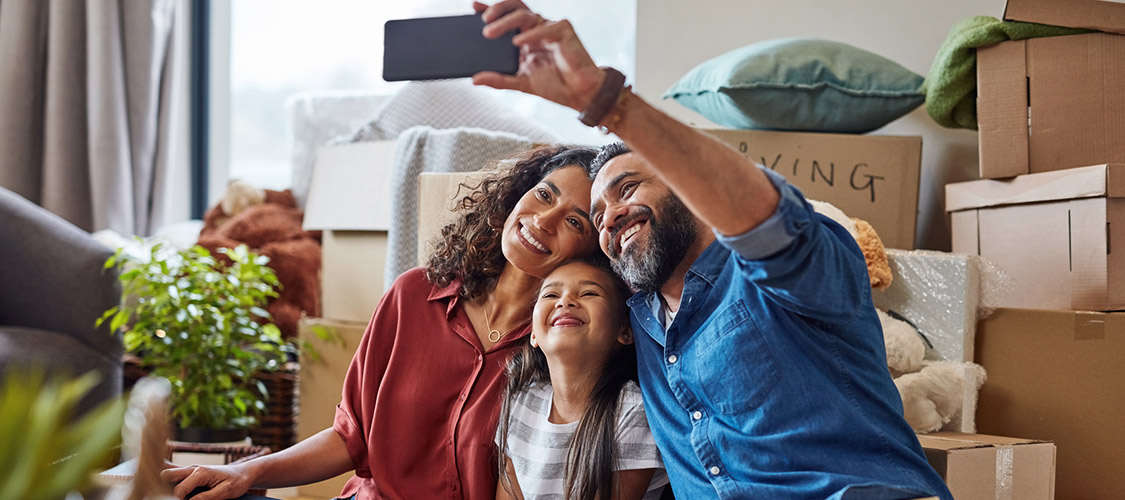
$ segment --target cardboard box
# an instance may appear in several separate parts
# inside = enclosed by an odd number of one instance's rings
[[[1118,0],[1007,0],[1003,19],[1040,23],[1059,26],[1082,28],[1125,34],[1125,4]]]
[[[1125,85],[1125,36],[1100,33],[1011,41],[980,48],[977,52],[977,108],[979,131],[980,172],[981,178],[1002,178],[1025,174],[1106,163],[1125,162]]]
[[[1011,275],[1014,289],[997,303],[1001,306],[1042,309],[1125,310],[1125,252],[1111,252],[1114,246],[1125,246],[1125,164],[1110,164],[1021,176],[1008,180],[984,180],[947,184],[946,189],[946,210],[951,212],[953,252],[982,255]]]
[[[866,220],[874,227],[887,248],[914,249],[917,216],[922,137],[883,136],[744,130],[727,130],[711,129],[704,131],[729,144],[753,161],[781,173],[808,198],[829,202],[850,216]]]
[[[491,171],[480,171],[476,172],[440,173],[422,173],[419,177],[418,263],[425,266],[433,249],[434,239],[440,236],[441,229],[455,218],[454,210],[457,201],[469,194],[469,190],[462,188],[460,184],[464,183],[469,186],[476,186],[481,179],[490,175]]]
[[[350,322],[307,317],[300,320],[298,328],[299,338],[310,342],[320,355],[319,361],[303,355],[299,381],[300,401],[297,434],[300,441],[333,426],[336,406],[340,401],[345,375],[368,323]],[[347,473],[335,478],[299,487],[300,495],[318,498],[334,498],[339,494],[346,482],[353,474]],[[313,330],[319,328],[331,329],[340,340],[327,342],[315,334]]]
[[[1059,499],[1114,500],[1125,498],[1125,478],[1122,474],[1125,461],[1125,337],[1125,314],[1013,309],[999,309],[978,324],[976,340],[976,360],[988,371],[988,380],[981,389],[977,417],[978,428],[983,432],[1050,440],[1058,446],[1057,489]]]
[[[1056,445],[1043,441],[986,435],[948,432],[941,432],[918,436],[928,460],[945,481],[956,500],[1050,500],[1054,498]]]
[[[303,225],[305,230],[323,230],[321,284],[322,317],[367,323],[384,292],[384,275],[387,250],[387,231],[390,227],[391,205],[390,182],[395,141],[381,141],[322,147],[318,153]]]

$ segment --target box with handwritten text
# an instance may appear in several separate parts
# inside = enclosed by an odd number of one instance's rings
[[[705,132],[732,146],[751,160],[783,175],[808,198],[831,203],[849,216],[867,220],[876,230],[886,247],[908,250],[914,249],[918,203],[922,140],[920,136],[888,136],[742,130],[709,129]]]

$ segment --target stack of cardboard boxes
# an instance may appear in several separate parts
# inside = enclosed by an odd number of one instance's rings
[[[384,271],[391,214],[390,177],[395,141],[381,141],[322,147],[318,152],[305,213],[304,230],[322,230],[321,304],[322,318],[301,318],[298,336],[314,345],[320,356],[316,359],[305,355],[301,361],[299,422],[297,429],[298,439],[305,439],[332,425],[347,369],[364,331],[384,291]],[[337,496],[351,473],[297,489],[302,497],[331,498]],[[328,340],[317,333],[328,333]]]
[[[977,325],[975,359],[986,368],[989,377],[980,394],[976,424],[981,432],[1052,440],[1057,446],[1057,492],[1059,499],[1125,499],[1125,424],[1125,312],[1125,288],[1125,139],[1125,3],[1094,0],[1008,0],[1005,19],[1102,30],[1096,33],[1005,42],[978,50],[978,111],[982,180],[947,185],[946,202],[953,229],[952,251],[985,256],[1012,275],[1014,287],[998,311]]]

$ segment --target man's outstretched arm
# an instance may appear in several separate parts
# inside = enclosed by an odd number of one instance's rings
[[[722,234],[737,235],[756,227],[774,213],[780,196],[764,173],[739,153],[725,144],[678,121],[630,93],[618,99],[607,126],[648,163],[694,214]],[[485,72],[473,76],[474,83],[504,89],[512,89],[539,96],[579,111],[585,110],[593,100],[605,78],[605,72],[595,65],[568,21],[549,21],[534,13],[519,0],[503,0],[490,6],[476,2],[474,7],[486,20],[485,35],[492,38],[517,28],[521,31],[512,41],[521,48],[520,66],[516,76]]]

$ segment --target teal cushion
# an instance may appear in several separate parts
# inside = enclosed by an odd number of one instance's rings
[[[733,128],[862,133],[876,129],[918,107],[925,100],[921,88],[923,77],[884,57],[843,43],[812,39],[779,39],[756,43],[724,54],[698,65],[667,90],[663,95],[697,112],[717,124]]]

